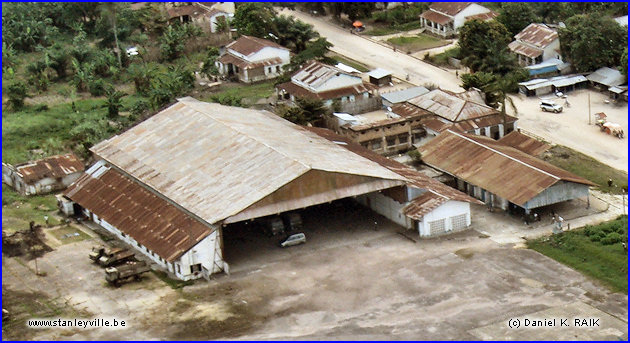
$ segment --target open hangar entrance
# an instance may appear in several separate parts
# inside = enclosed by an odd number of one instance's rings
[[[302,219],[302,229],[271,236],[268,229],[268,221],[276,216],[269,216],[228,224],[222,228],[223,232],[223,255],[225,260],[230,266],[231,272],[253,269],[258,265],[276,261],[300,254],[310,253],[331,247],[352,244],[356,244],[388,235],[394,232],[406,230],[401,226],[357,202],[354,197],[348,197],[327,203],[315,205],[298,210],[290,211],[300,215]],[[291,247],[281,248],[278,244],[289,235],[298,232],[305,233],[307,243]],[[286,213],[280,213],[279,217],[286,217]]]

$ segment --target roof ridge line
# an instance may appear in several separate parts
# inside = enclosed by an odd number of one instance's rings
[[[312,165],[308,165],[301,161],[299,161],[292,157],[257,139],[244,132],[241,131],[231,126],[207,112],[199,109],[198,107],[193,105],[189,102],[184,103],[179,98],[178,101],[186,105],[192,105],[196,111],[205,115],[211,118],[222,125],[228,128],[232,131],[238,132],[238,133],[247,137],[261,144],[279,154],[307,168],[310,170],[314,169]],[[193,97],[184,97],[186,98],[181,98],[182,100],[188,98],[195,100],[195,102],[201,102]],[[264,110],[260,110],[259,112],[264,112]],[[301,131],[300,134],[305,136]]]
[[[484,148],[497,153],[512,160],[544,174],[548,175],[557,180],[561,180],[563,179],[543,170],[526,163],[500,151],[478,142],[468,137],[464,136],[449,129],[446,131],[454,134]]]

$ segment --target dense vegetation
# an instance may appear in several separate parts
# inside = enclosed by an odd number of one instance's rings
[[[555,235],[534,240],[528,242],[528,247],[554,259],[606,284],[615,291],[619,291],[627,294],[627,267],[628,263],[627,252],[622,243],[627,244],[627,231],[628,225],[627,216],[623,215],[612,221],[602,223],[598,225],[590,226]]]

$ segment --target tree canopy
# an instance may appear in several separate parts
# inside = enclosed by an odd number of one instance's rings
[[[473,72],[480,71],[496,73],[503,75],[513,70],[518,67],[514,56],[508,51],[507,46],[511,40],[511,34],[504,25],[496,21],[490,21],[470,20],[465,23],[460,30],[459,39],[460,52],[463,64],[470,68]]]
[[[502,4],[500,13],[496,20],[503,24],[511,33],[512,36],[514,36],[530,24],[533,23],[539,22],[539,18],[536,14],[533,7],[527,3],[510,2]]]
[[[616,22],[608,17],[604,17],[598,14],[576,15],[566,21],[566,28],[559,29],[559,34],[562,53],[565,59],[572,63],[575,69],[579,72],[584,72],[593,71],[603,66],[616,67],[620,65],[621,57],[627,45],[627,29],[622,27]]]

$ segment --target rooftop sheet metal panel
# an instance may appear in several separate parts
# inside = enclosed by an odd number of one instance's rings
[[[246,56],[249,56],[261,50],[266,47],[272,47],[280,49],[289,50],[289,49],[271,41],[255,37],[243,35],[238,39],[230,44],[226,45],[226,49],[231,49]]]
[[[361,94],[365,92],[371,92],[379,88],[377,86],[367,83],[362,83],[355,86],[342,88],[318,93],[306,88],[304,88],[290,81],[276,86],[277,88],[297,97],[305,97],[325,100],[332,99],[336,99],[345,96]]]
[[[111,168],[103,173],[95,174],[85,173],[74,183],[69,187],[64,195],[115,227],[169,262],[174,261],[213,231],[212,229],[200,222],[151,192],[114,169]]]
[[[497,110],[489,106],[465,99],[458,96],[439,89],[437,89],[428,93],[409,100],[408,102],[422,109],[426,110],[452,122],[471,119],[499,113]]]
[[[380,79],[387,76],[391,76],[393,74],[389,71],[381,68],[377,68],[367,73],[368,76],[378,79]]]
[[[533,156],[537,156],[551,148],[550,145],[523,134],[517,131],[513,131],[498,140],[498,142],[515,148]]]
[[[469,6],[473,4],[473,2],[434,2],[428,7],[432,10],[443,13],[450,16],[454,16],[461,12]]]
[[[367,176],[385,179],[402,180],[400,176],[374,162],[348,151],[269,112],[206,103],[187,97],[122,134],[100,143],[92,148],[92,152],[123,170],[187,210],[211,224],[236,214],[311,169]]]
[[[310,131],[332,142],[341,142],[345,143],[343,147],[354,153],[362,156],[375,162],[405,178],[409,186],[421,189],[425,189],[446,197],[449,199],[473,203],[482,204],[480,201],[470,196],[425,175],[412,168],[393,160],[377,154],[369,150],[345,137],[339,135],[328,129],[309,127],[302,127],[302,129]]]
[[[530,46],[518,41],[514,41],[508,44],[508,48],[513,52],[530,58],[535,58],[543,54],[544,50],[536,47]]]
[[[520,206],[560,180],[592,185],[590,181],[586,180],[525,153],[515,148],[506,146],[487,137],[456,133],[449,129],[419,148],[423,160],[426,164],[455,176],[469,183],[487,190]]]
[[[475,14],[470,16],[466,16],[465,19],[468,20],[472,20],[474,19],[482,21],[489,21],[499,16],[499,13],[492,11],[488,11],[490,12]]]
[[[527,26],[527,27],[517,34],[515,36],[515,40],[530,44],[542,49],[546,47],[559,37],[557,31],[543,24],[533,23]]]
[[[420,16],[425,19],[432,22],[439,24],[444,25],[453,20],[452,18],[448,16],[434,11],[430,9],[422,13]]]
[[[51,156],[40,160],[19,164],[15,166],[16,170],[22,177],[27,185],[45,178],[59,178],[76,172],[80,172],[84,170],[84,166],[77,156],[71,153],[67,154]]]
[[[423,216],[425,215],[449,200],[448,198],[432,192],[428,191],[414,199],[401,210],[402,213],[408,217],[417,220],[422,220]]]
[[[409,88],[401,90],[385,93],[381,93],[381,97],[386,100],[393,104],[401,103],[418,96],[428,93],[429,91],[428,89],[422,86],[415,87]]]

